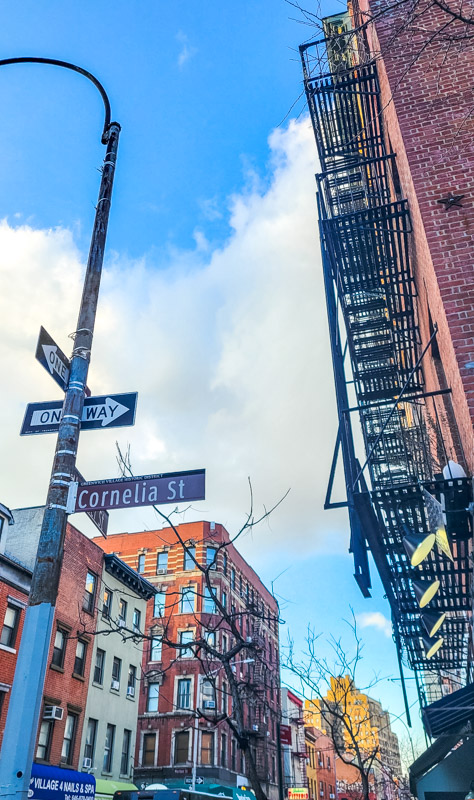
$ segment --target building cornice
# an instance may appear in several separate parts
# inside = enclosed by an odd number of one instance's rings
[[[130,588],[143,599],[148,600],[156,594],[157,590],[155,586],[136,572],[114,554],[104,554],[104,564],[105,570]]]

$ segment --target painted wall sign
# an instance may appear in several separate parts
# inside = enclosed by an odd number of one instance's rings
[[[309,790],[303,787],[299,788],[294,787],[292,788],[288,788],[288,800],[309,800]]]
[[[95,511],[101,509],[117,509],[141,506],[194,501],[205,499],[205,469],[181,472],[160,474],[129,478],[80,483],[72,483],[69,490],[68,507],[68,513]]]

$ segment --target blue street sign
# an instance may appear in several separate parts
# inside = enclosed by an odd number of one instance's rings
[[[89,774],[47,765],[33,763],[28,794],[29,800],[74,800],[94,800],[96,782],[94,776]]]
[[[112,428],[124,426],[130,426],[134,424],[137,399],[137,393],[129,393],[85,398],[80,430],[89,430],[108,427]],[[26,435],[58,432],[63,406],[63,401],[52,401],[28,404],[21,429],[20,435]]]

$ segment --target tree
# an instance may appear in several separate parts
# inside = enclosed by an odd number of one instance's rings
[[[310,628],[307,637],[307,651],[302,658],[297,660],[291,640],[286,654],[282,660],[282,667],[298,680],[301,693],[306,700],[306,716],[313,726],[322,730],[332,740],[337,757],[345,764],[355,768],[360,778],[360,788],[353,786],[356,795],[360,791],[361,800],[368,800],[373,772],[381,762],[378,738],[373,729],[373,721],[365,693],[371,690],[379,681],[377,675],[364,689],[364,694],[357,688],[356,675],[362,655],[363,645],[358,635],[355,618],[348,624],[353,633],[355,646],[353,656],[348,654],[340,639],[331,636],[329,641],[333,654],[333,661],[319,654],[319,636]]]
[[[269,516],[284,498],[256,518],[254,514],[252,490],[250,485],[250,509],[239,531],[229,538],[214,536],[205,542],[205,559],[198,558],[194,541],[185,541],[177,524],[158,507],[154,510],[173,532],[176,545],[182,550],[183,558],[200,575],[191,588],[182,586],[166,593],[166,607],[157,626],[149,633],[126,627],[111,619],[107,619],[106,628],[95,633],[118,633],[124,640],[131,638],[149,647],[157,644],[172,655],[159,669],[144,667],[141,679],[145,685],[152,681],[165,681],[168,673],[190,655],[199,666],[200,685],[194,710],[188,696],[174,698],[172,689],[166,690],[170,710],[189,708],[189,725],[197,718],[204,720],[219,728],[226,727],[244,757],[246,774],[258,800],[267,799],[262,784],[268,781],[268,757],[276,764],[276,749],[275,738],[279,697],[278,634],[279,614],[277,600],[270,601],[248,584],[237,586],[233,562],[234,542]],[[133,477],[129,453],[123,454],[119,451],[118,459],[123,476]],[[177,614],[188,613],[189,626],[184,637],[178,630]],[[225,573],[228,577],[224,580],[232,591],[224,592],[221,587]]]

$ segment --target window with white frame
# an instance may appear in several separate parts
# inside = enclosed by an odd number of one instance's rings
[[[174,764],[180,764],[187,763],[188,759],[189,747],[189,731],[179,731],[175,733],[174,746]]]
[[[132,625],[133,631],[138,633],[140,632],[141,616],[141,612],[140,610],[135,608],[133,612],[133,620]]]
[[[84,676],[86,660],[87,648],[87,644],[85,641],[78,639],[76,646],[76,651],[74,665],[74,674],[82,677]]]
[[[123,738],[121,759],[120,772],[121,775],[128,776],[130,769],[130,752],[132,731],[128,729],[124,729],[124,734]]]
[[[36,753],[36,760],[48,761],[50,752],[54,722],[51,720],[43,720],[41,723],[38,739],[38,743]]]
[[[106,587],[104,589],[103,597],[102,616],[108,619],[111,617],[112,612],[113,592]]]
[[[215,648],[216,644],[216,635],[215,631],[205,631],[204,636],[206,642],[210,647]]]
[[[154,597],[153,614],[154,617],[163,617],[165,613],[166,599],[166,591],[162,590],[157,592]]]
[[[202,765],[210,766],[214,766],[214,733],[212,732],[202,731],[201,736],[201,756],[200,761]]]
[[[84,592],[83,603],[83,610],[87,611],[87,612],[92,614],[94,612],[95,592],[96,592],[97,576],[91,572],[87,572]]]
[[[150,661],[154,661],[156,662],[161,661],[162,653],[162,639],[160,635],[155,635],[151,637],[150,656]]]
[[[158,712],[159,690],[159,684],[156,682],[151,682],[148,684],[147,699],[147,704],[146,709],[148,713]]]
[[[195,599],[196,595],[195,588],[193,585],[181,587],[180,608],[180,613],[194,613],[195,609]]]
[[[157,574],[166,574],[168,567],[168,551],[162,551],[157,554],[157,561],[156,570]]]
[[[193,570],[196,569],[195,556],[196,552],[196,548],[193,546],[186,546],[186,548],[184,551],[184,560],[183,567],[185,571]]]
[[[206,549],[206,567],[209,567],[216,570],[216,560],[217,548],[209,546]]]
[[[94,761],[97,733],[98,721],[93,718],[89,718],[86,731],[86,735],[84,751],[84,758],[90,759],[92,766]]]
[[[77,727],[77,714],[68,713],[65,726],[61,754],[61,762],[67,764],[71,764],[73,760],[74,741]]]
[[[141,574],[145,571],[145,555],[146,554],[142,553],[138,555],[138,562],[137,571],[140,575]]]
[[[136,681],[136,665],[129,665],[127,684],[127,697],[135,697]]]
[[[145,733],[143,736],[142,759],[142,766],[155,766],[156,737],[156,733]]]
[[[214,681],[210,679],[204,679],[201,684],[201,705],[203,710],[216,709],[216,693]]]
[[[12,603],[8,603],[5,614],[2,630],[0,636],[0,644],[14,649],[16,641],[21,612],[20,608]]]
[[[177,708],[181,710],[189,710],[191,707],[191,687],[192,683],[190,678],[180,678],[177,682]]]
[[[180,645],[185,645],[194,641],[195,639],[195,634],[194,629],[187,629],[179,632],[179,641]],[[192,647],[183,647],[179,649],[178,656],[180,658],[194,658],[194,653]]]
[[[212,614],[216,613],[216,609],[214,597],[215,597],[216,590],[214,589],[211,591],[208,586],[204,586],[203,607],[203,613],[207,613]]]
[[[121,668],[122,662],[120,658],[114,656],[113,660],[112,669],[111,688],[118,691],[120,687]]]

